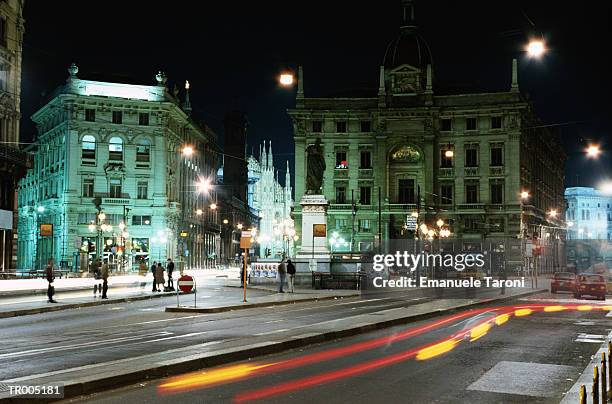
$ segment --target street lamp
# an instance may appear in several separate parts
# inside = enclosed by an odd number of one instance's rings
[[[555,209],[551,209],[548,213],[548,215],[552,218],[556,218],[558,214],[557,210]]]
[[[201,209],[197,209],[196,211],[196,215],[201,216],[203,214],[203,210]]]
[[[528,191],[522,191],[520,194],[520,198],[523,200],[527,200],[529,197],[530,196]]]
[[[595,144],[590,144],[586,149],[586,153],[588,158],[598,158],[601,153],[601,150],[599,145]]]
[[[532,58],[536,59],[540,59],[546,51],[546,46],[544,40],[533,39],[529,41],[529,42],[526,46],[526,50],[529,57]]]
[[[238,229],[241,230],[242,230],[243,226],[242,222],[241,224],[240,222],[237,226]]]
[[[212,203],[210,206],[211,211],[212,210],[216,210],[217,209],[217,205],[216,203]]]
[[[187,157],[191,157],[192,156],[194,152],[194,148],[192,146],[188,145],[187,145],[183,147],[182,151],[181,151],[183,156]]]
[[[294,84],[294,78],[293,74],[285,72],[287,73],[285,73],[280,74],[279,79],[279,83],[283,86],[288,87]]]
[[[38,205],[37,210],[40,213],[44,213],[45,209],[45,207],[43,206],[39,206]]]

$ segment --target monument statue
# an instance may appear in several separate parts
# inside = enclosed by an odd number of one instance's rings
[[[315,144],[308,146],[306,150],[307,154],[307,164],[306,187],[307,194],[320,194],[323,180],[323,176],[326,166],[320,138],[317,138]]]

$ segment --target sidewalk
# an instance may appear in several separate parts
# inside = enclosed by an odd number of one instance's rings
[[[117,360],[37,374],[0,381],[5,384],[47,385],[60,382],[64,383],[65,399],[111,388],[115,388],[149,379],[159,378],[248,359],[257,356],[274,353],[307,345],[359,334],[371,331],[421,320],[494,302],[499,302],[543,291],[538,290],[510,289],[506,295],[490,299],[442,299],[404,307],[385,309],[364,314],[358,314],[312,324],[216,341],[208,342],[175,349]],[[0,401],[7,398],[7,393],[0,391]]]

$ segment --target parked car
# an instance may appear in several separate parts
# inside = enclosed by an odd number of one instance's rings
[[[551,286],[550,291],[554,294],[561,291],[575,292],[576,276],[574,273],[566,272],[556,272],[554,276],[551,281]]]
[[[601,300],[605,300],[606,294],[606,283],[605,279],[603,275],[587,273],[583,273],[576,276],[576,285],[574,293],[574,298],[580,299],[583,295],[587,295],[596,297]]]

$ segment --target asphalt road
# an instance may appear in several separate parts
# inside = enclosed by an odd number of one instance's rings
[[[273,306],[215,314],[164,313],[165,306],[175,304],[174,297],[92,307],[27,316],[1,319],[3,343],[0,352],[0,381],[87,365],[134,357],[209,342],[220,342],[294,329],[307,330],[310,325],[342,318],[425,302],[430,299],[418,291],[394,293],[386,292],[342,300],[322,301],[282,306]],[[200,299],[223,299],[223,288],[211,287],[197,294]],[[496,295],[500,292],[481,290],[478,296]],[[252,290],[250,296],[270,293],[264,291]]]
[[[288,352],[254,359],[173,378],[148,382],[73,400],[106,404],[122,402],[161,403],[227,403],[236,402],[293,403],[558,403],[586,366],[609,332],[612,321],[605,311],[522,312],[523,316],[515,316],[517,307],[511,307],[512,315],[506,321],[483,329],[482,324],[488,320],[501,319],[499,306],[491,306],[499,311],[467,314],[461,313],[352,337]],[[504,305],[546,304],[553,305],[576,302],[566,295],[542,294]]]

